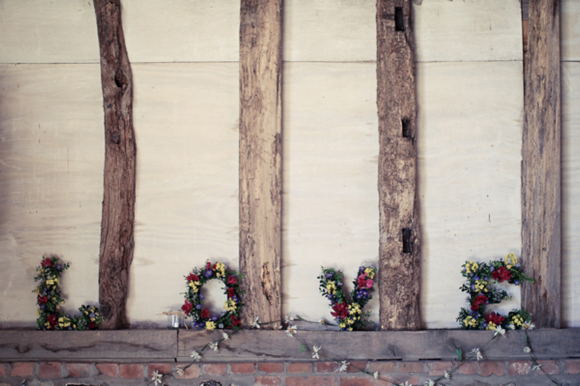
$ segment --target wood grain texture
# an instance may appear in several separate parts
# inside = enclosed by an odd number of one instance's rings
[[[580,151],[580,111],[578,107],[580,103],[580,63],[576,62],[562,63],[562,183],[562,327],[580,327],[580,280],[578,280],[578,272],[580,272],[580,229]]]
[[[284,3],[283,12],[284,26],[283,35],[283,57],[285,62],[362,62],[374,62],[376,58],[375,36],[376,32],[374,20],[375,14],[376,0],[351,0],[338,2],[334,0],[292,0]]]
[[[281,99],[282,63],[281,52],[282,0],[263,2],[256,0],[241,0],[240,42],[240,220],[240,269],[244,276],[243,284],[244,296],[243,322],[248,325],[255,315],[265,322],[279,320],[281,316],[281,276],[280,272],[281,244],[281,191],[282,187],[281,160]]]
[[[237,62],[239,58],[239,18],[240,0],[123,0],[123,26],[126,44],[131,63],[150,62]]]
[[[378,0],[377,6],[377,102],[379,121],[379,176],[378,180],[380,233],[379,240],[379,261],[380,325],[381,329],[407,330],[420,328],[420,305],[419,301],[420,277],[421,238],[416,184],[417,176],[417,142],[413,26],[410,0]],[[402,13],[400,22],[395,21],[399,9]]]
[[[177,330],[143,330],[121,331],[52,331],[48,334],[44,331],[28,331],[14,330],[12,331],[0,331],[0,361],[18,358],[25,360],[48,360],[52,359],[74,361],[91,359],[114,360],[170,360],[176,357],[177,349]]]
[[[349,292],[360,265],[378,265],[379,214],[377,209],[378,197],[377,185],[378,165],[378,120],[376,104],[376,65],[372,63],[299,63],[284,63],[283,126],[284,130],[283,153],[283,248],[282,277],[284,314],[297,314],[309,320],[332,319],[328,300],[320,295],[317,277],[320,273],[320,265],[342,270],[345,276],[344,284]],[[375,291],[374,297],[364,310],[371,312],[370,319],[378,325],[378,296]]]
[[[560,11],[561,19],[560,23],[561,29],[561,61],[580,61],[580,3],[572,0],[561,1],[561,7]]]
[[[423,230],[421,268],[421,315],[425,328],[457,328],[456,316],[461,307],[466,307],[465,293],[458,290],[464,280],[459,269],[466,260],[485,261],[502,258],[509,252],[521,254],[521,155],[523,116],[523,70],[521,61],[501,61],[497,62],[418,63],[417,68],[418,119],[420,138],[418,145],[419,163],[419,191],[421,199],[421,225]],[[515,308],[521,308],[519,295],[520,287],[508,286],[507,290],[514,299],[502,303],[499,310],[506,313]]]
[[[0,5],[1,18],[0,23],[0,63],[99,63],[99,51],[95,18],[92,0],[55,0],[51,1],[35,0],[20,1],[16,0],[3,0]]]
[[[488,0],[484,1],[474,0],[459,1],[439,0],[413,1],[414,20],[416,43],[416,57],[418,62],[493,61],[501,61],[522,60],[522,18],[520,0]]]
[[[529,354],[522,351],[526,341],[524,331],[510,331],[506,336],[485,345],[494,336],[492,331],[439,330],[419,331],[396,331],[356,332],[348,333],[332,331],[297,331],[297,338],[308,347],[321,346],[326,357],[353,360],[453,360],[457,358],[456,349],[462,349],[464,353],[468,353],[475,347],[485,347],[485,360],[506,359],[514,359],[529,360]],[[289,338],[285,331],[260,331],[244,330],[239,333],[230,334],[230,340],[221,342],[219,352],[205,350],[203,354],[204,361],[212,362],[227,361],[285,360],[312,361],[311,353],[300,351],[301,343],[293,338]],[[580,347],[577,343],[580,338],[580,329],[554,330],[548,329],[528,331],[533,346],[534,354],[538,359],[553,359],[563,357],[575,357],[580,355]],[[197,350],[209,342],[218,340],[223,335],[218,331],[208,331],[198,332],[179,330],[178,343],[178,358],[185,360],[193,349]]]
[[[129,270],[133,258],[134,240],[133,236],[136,174],[136,145],[133,124],[133,89],[131,69],[124,40],[121,18],[121,7],[120,0],[94,0],[101,58],[101,78],[103,94],[103,106],[105,114],[105,147],[104,190],[99,267],[99,302],[105,319],[100,328],[107,329],[127,328],[126,304],[129,286]]]
[[[530,312],[537,327],[546,328],[559,328],[561,323],[561,165],[561,122],[560,39],[560,0],[540,0],[529,4],[529,36],[524,75],[525,89],[525,114],[522,153],[522,253],[525,273],[536,280],[533,284],[526,283],[522,288],[522,307]]]
[[[182,307],[186,285],[184,277],[195,267],[203,267],[207,260],[224,262],[231,269],[238,271],[239,257],[239,207],[238,202],[239,176],[239,63],[178,63],[138,64],[132,63],[134,82],[134,126],[138,128],[137,195],[135,211],[135,249],[130,275],[130,289],[127,304],[127,313],[132,327],[146,322],[165,327],[167,317],[158,313]],[[208,299],[204,304],[213,304],[221,308],[225,302]],[[223,297],[223,289],[217,292]]]
[[[98,259],[103,190],[103,170],[104,150],[102,120],[102,93],[100,85],[100,68],[98,64],[25,64],[21,65],[0,65],[0,259],[4,273],[0,285],[0,291],[5,294],[0,300],[0,328],[34,326],[36,299],[31,292],[34,286],[35,267],[39,265],[42,255],[49,253],[57,254],[72,265],[62,277],[62,291],[66,298],[65,311],[74,313],[80,305],[98,302]]]

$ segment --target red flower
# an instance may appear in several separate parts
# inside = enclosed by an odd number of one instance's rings
[[[45,258],[41,263],[42,267],[47,268],[52,266],[52,260],[49,258]]]
[[[346,303],[338,303],[333,306],[333,310],[331,313],[332,316],[342,319],[346,318],[348,315],[348,307]]]
[[[505,266],[501,266],[500,268],[493,271],[492,274],[492,278],[500,282],[507,281],[509,281],[511,277],[511,273]]]
[[[212,270],[212,264],[209,262],[207,262],[206,265],[206,270]],[[215,268],[215,265],[214,266]]]
[[[367,279],[366,282],[366,288],[370,289],[370,287],[371,289],[374,283],[374,280],[370,279]]]
[[[54,327],[57,323],[58,319],[56,315],[52,314],[50,315],[49,315],[47,319],[51,327]]]
[[[41,296],[40,293],[37,297],[37,300],[39,304],[44,304],[48,302],[48,298],[45,294],[45,296]]]
[[[485,295],[481,294],[477,295],[471,307],[472,310],[478,310],[482,304],[484,304],[483,305],[487,303],[488,299]]]
[[[188,282],[195,281],[199,281],[199,276],[192,273],[191,274],[187,276],[187,280]]]
[[[498,326],[502,324],[505,320],[505,318],[500,315],[495,313],[496,312],[491,312],[493,313],[488,314],[485,319],[487,323],[490,323],[491,322]]]
[[[230,285],[236,285],[238,283],[238,279],[235,276],[231,275],[228,277],[227,284]]]
[[[187,299],[182,307],[181,307],[183,312],[187,315],[188,313],[189,315],[193,307],[193,304],[188,300]]]
[[[201,315],[202,318],[206,319],[210,318],[210,313],[208,309],[203,309]]]
[[[232,298],[235,294],[235,289],[230,287],[230,288],[227,289],[227,294],[228,298]]]
[[[239,326],[241,325],[241,321],[234,315],[231,315],[231,323],[235,326]]]
[[[357,286],[360,288],[365,288],[366,286],[366,273],[364,273],[359,276],[358,275],[357,282]]]
[[[89,322],[88,328],[89,330],[93,330],[97,328],[96,324],[92,322],[90,324]]]

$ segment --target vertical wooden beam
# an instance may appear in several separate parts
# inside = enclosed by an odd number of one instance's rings
[[[99,301],[105,320],[100,327],[104,329],[118,329],[127,327],[126,304],[129,282],[129,269],[133,257],[134,243],[133,235],[136,173],[136,145],[132,117],[132,73],[125,45],[121,19],[121,7],[120,0],[94,0],[97,22],[100,51],[105,131],[104,191],[99,264]]]
[[[240,269],[243,274],[244,301],[243,322],[248,325],[256,315],[264,322],[279,320],[281,316],[281,275],[280,270],[281,248],[281,92],[281,26],[282,0],[241,0],[240,47],[240,228]]]
[[[534,284],[525,284],[522,289],[522,298],[523,308],[532,313],[532,318],[537,327],[546,328],[559,328],[561,321],[561,211],[561,174],[560,170],[561,126],[560,37],[560,0],[538,0],[529,2],[529,33],[524,75],[525,79],[525,115],[523,136],[522,163],[522,253],[525,273],[536,280]]]
[[[380,329],[411,330],[420,328],[420,306],[419,301],[420,279],[420,236],[418,203],[416,186],[417,174],[417,133],[414,58],[414,39],[411,0],[378,0],[376,17],[377,31],[377,102],[379,121],[379,214],[380,228],[379,257]]]

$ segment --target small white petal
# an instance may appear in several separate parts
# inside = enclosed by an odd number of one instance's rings
[[[532,370],[539,370],[541,367],[540,363],[539,365],[538,363],[537,365],[533,366]]]
[[[190,356],[193,358],[194,361],[199,361],[201,360],[201,356],[197,351],[193,350],[192,351]]]
[[[435,386],[435,382],[432,380],[430,379],[425,382],[425,386]]]
[[[531,352],[531,348],[526,346],[526,348],[525,346],[523,350],[525,353],[529,353]]]
[[[345,362],[347,361],[342,361],[340,364],[339,372],[343,372],[347,370],[347,369],[350,364],[351,363]]]
[[[151,381],[153,381],[155,385],[163,383],[162,382],[162,377],[163,377],[158,371],[154,371],[152,375]]]
[[[444,376],[446,379],[450,379],[451,378],[451,374],[449,372],[445,371]]]
[[[373,374],[374,379],[378,379],[380,374],[379,375],[379,371],[375,371]]]
[[[223,332],[222,333],[224,342],[225,341],[229,340],[229,335],[227,333]]]

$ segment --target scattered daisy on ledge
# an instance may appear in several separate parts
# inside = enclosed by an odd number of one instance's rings
[[[474,348],[469,352],[475,354],[477,362],[478,361],[479,361],[484,358],[483,357],[479,348]]]
[[[200,361],[202,359],[201,354],[194,350],[193,349],[190,356],[193,358],[194,361]]]
[[[436,385],[434,381],[430,379],[426,381],[425,382],[425,386],[434,386]]]
[[[345,360],[343,361],[341,361],[340,364],[339,372],[345,372],[350,364]]]
[[[295,326],[290,326],[286,331],[287,335],[291,337],[292,337],[296,334],[297,330],[298,327],[294,325]]]
[[[253,323],[251,324],[251,328],[253,328],[260,329],[260,325],[259,316],[255,316]]]
[[[321,350],[321,346],[313,346],[312,351],[312,358],[315,359],[320,359],[319,356],[319,351]]]
[[[379,371],[375,371],[373,374],[374,379],[378,379],[380,375]]]
[[[155,385],[160,384],[162,384],[162,380],[163,376],[157,371],[154,371],[152,375],[151,381],[154,382]]]
[[[209,346],[213,351],[218,352],[219,350],[218,344],[220,343],[216,342],[211,342]]]

